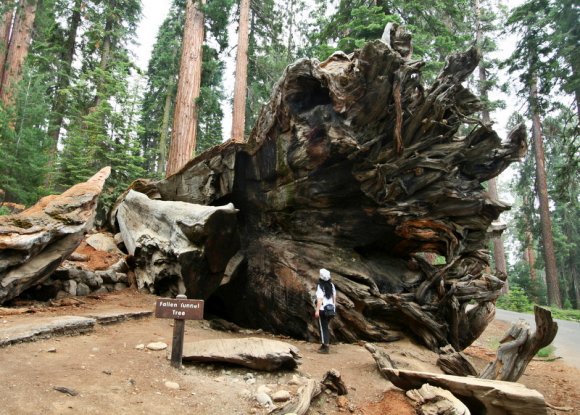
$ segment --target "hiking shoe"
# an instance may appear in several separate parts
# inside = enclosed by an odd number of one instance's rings
[[[325,354],[329,354],[329,346],[327,345],[323,345],[318,349],[318,353]]]

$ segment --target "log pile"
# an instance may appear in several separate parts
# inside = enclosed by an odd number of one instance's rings
[[[235,253],[224,244],[224,261],[228,260],[227,273],[210,275],[212,291],[196,292],[188,288],[187,297],[206,299],[206,309],[241,326],[259,328],[300,338],[315,339],[318,335],[312,320],[312,296],[321,266],[330,270],[338,290],[338,315],[331,328],[333,338],[344,341],[387,341],[399,338],[402,330],[434,350],[449,343],[460,352],[479,336],[493,316],[494,304],[504,283],[501,278],[490,274],[487,244],[491,224],[508,206],[489,197],[483,185],[524,154],[526,147],[524,126],[517,127],[503,143],[490,125],[482,125],[471,116],[482,107],[479,100],[462,84],[478,64],[479,55],[476,49],[450,56],[442,72],[428,88],[421,83],[421,62],[409,58],[409,35],[399,28],[390,31],[385,41],[373,41],[351,54],[336,53],[324,62],[305,58],[288,67],[262,111],[247,144],[229,143],[215,147],[195,158],[175,174],[157,183],[138,183],[141,192],[162,200],[218,206],[232,203],[238,211],[237,222],[240,243]],[[187,278],[204,279],[204,269],[190,269]],[[473,300],[478,305],[467,312],[466,305]]]

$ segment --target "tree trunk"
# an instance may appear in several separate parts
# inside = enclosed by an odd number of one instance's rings
[[[250,0],[240,0],[240,14],[238,36],[238,42],[236,62],[236,73],[234,91],[233,111],[232,118],[232,132],[231,139],[235,142],[244,142],[246,97],[247,81],[248,49],[248,43],[249,39],[248,35],[249,7]]]
[[[202,60],[204,33],[204,14],[203,10],[204,0],[187,0],[182,52],[174,116],[172,137],[167,164],[166,175],[170,176],[182,168],[193,155],[195,150],[197,126],[197,110],[196,101],[200,93]]]
[[[540,206],[539,210],[540,216],[542,240],[543,254],[545,265],[548,300],[548,304],[561,308],[562,304],[554,246],[551,219],[549,208],[549,202],[545,164],[545,156],[543,142],[541,121],[537,106],[538,95],[536,79],[534,75],[530,87],[530,104],[532,116],[532,139],[534,143],[536,166],[536,187]]]
[[[72,65],[75,53],[77,32],[81,21],[81,8],[82,0],[75,0],[74,7],[69,22],[69,27],[65,42],[61,59],[61,70],[58,77],[57,86],[52,109],[52,119],[47,133],[52,140],[52,145],[49,150],[47,165],[48,173],[46,178],[45,185],[50,189],[52,185],[53,175],[53,168],[58,148],[58,143],[67,105],[66,95],[62,92],[67,89],[70,84],[70,76],[72,72]]]
[[[496,274],[505,276],[506,285],[504,291],[508,290],[507,277],[507,269],[505,257],[505,251],[503,241],[501,236],[492,238],[494,249],[494,254],[495,270]],[[479,92],[484,101],[487,102],[488,98],[487,75],[483,60],[478,64],[479,88]],[[474,9],[477,21],[476,24],[476,43],[481,49],[484,35],[481,25],[481,8],[479,0],[474,0]],[[488,187],[489,197],[493,200],[499,201],[496,178],[493,178],[488,181]],[[491,126],[491,117],[488,109],[485,105],[481,110],[482,121],[484,125]]]
[[[206,293],[206,309],[241,326],[261,328],[299,338],[318,339],[318,331],[313,320],[312,296],[321,267],[329,269],[338,292],[337,315],[331,325],[332,338],[344,341],[386,341],[398,339],[403,331],[435,350],[449,343],[460,351],[473,342],[486,327],[504,282],[489,273],[488,228],[507,206],[489,199],[481,183],[495,176],[525,153],[525,126],[517,127],[504,143],[490,128],[476,124],[465,138],[457,135],[467,116],[481,110],[479,100],[461,85],[478,64],[477,50],[450,56],[444,70],[428,89],[422,88],[420,74],[422,63],[409,59],[410,35],[394,27],[389,45],[377,40],[350,54],[335,54],[325,62],[303,59],[289,66],[274,89],[269,103],[264,107],[247,143],[229,142],[213,148],[187,163],[181,171],[153,185],[160,198],[209,205],[233,203],[238,210],[240,245],[235,270],[224,275],[214,292]],[[433,252],[441,260],[435,265],[423,258]],[[466,308],[470,302],[478,303],[472,310]]]
[[[156,170],[159,174],[166,170],[167,156],[167,146],[169,131],[169,122],[172,102],[173,94],[173,82],[168,88],[166,93],[164,107],[162,122],[158,147],[158,151],[159,157],[158,164]]]
[[[5,106],[11,105],[16,86],[21,79],[24,62],[27,56],[30,43],[32,37],[33,27],[36,12],[37,0],[21,0],[17,10],[6,58],[5,69],[0,87],[0,99]]]
[[[13,26],[14,8],[14,4],[12,1],[8,1],[3,7],[7,8],[2,15],[2,19],[0,22],[0,91],[1,89],[1,84],[3,77],[5,67],[6,59],[9,48],[12,28]]]

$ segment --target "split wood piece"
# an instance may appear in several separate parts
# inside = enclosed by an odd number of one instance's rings
[[[449,391],[438,387],[432,386],[426,383],[420,389],[413,389],[406,392],[407,397],[416,402],[420,407],[419,413],[433,415],[447,415],[451,414],[456,415],[470,415],[471,412],[464,403],[458,399]]]
[[[294,369],[298,366],[300,357],[299,350],[291,344],[275,340],[259,338],[240,338],[236,339],[214,339],[185,343],[183,349],[183,362],[220,362],[238,365],[257,370],[268,371],[274,371],[282,369]]]
[[[495,361],[488,364],[479,377],[483,379],[495,379],[515,382],[522,376],[528,364],[540,349],[549,345],[555,337],[558,330],[558,324],[553,321],[550,310],[536,306],[534,308],[536,326],[536,330],[532,335],[528,323],[522,320],[520,320],[511,327],[504,336],[500,343]]]
[[[24,291],[45,281],[57,268],[80,244],[86,232],[93,227],[98,199],[103,189],[104,184],[111,171],[110,167],[105,167],[85,182],[74,185],[62,194],[46,196],[33,206],[18,214],[4,216],[0,216],[0,304],[18,296]]]
[[[346,385],[342,379],[339,371],[335,369],[330,369],[325,375],[321,383],[327,388],[335,392],[339,395],[344,395],[348,394],[348,390]]]
[[[308,379],[307,383],[299,389],[297,396],[280,408],[275,408],[269,412],[270,414],[281,415],[288,414],[303,415],[307,413],[309,409],[312,400],[321,393],[321,384],[313,379]]]
[[[450,345],[440,348],[441,353],[436,363],[445,373],[460,376],[477,376],[478,372],[471,363],[463,352],[456,352],[454,348]]]
[[[375,361],[378,367],[379,373],[389,380],[389,379],[386,375],[386,371],[392,369],[397,369],[394,363],[388,354],[383,349],[379,348],[374,345],[370,343],[366,343],[364,346],[371,354]]]
[[[427,383],[448,390],[465,404],[473,413],[484,413],[488,415],[510,415],[514,414],[547,415],[547,406],[543,396],[536,390],[529,389],[519,383],[440,374],[392,369],[382,369],[383,374],[396,386],[404,390],[417,389]]]

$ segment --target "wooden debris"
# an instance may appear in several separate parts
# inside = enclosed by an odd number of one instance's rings
[[[396,386],[404,390],[417,389],[426,383],[449,391],[466,405],[473,413],[484,413],[488,415],[511,415],[515,414],[538,415],[547,415],[547,406],[542,395],[535,390],[529,389],[519,383],[440,374],[392,369],[383,369],[383,374]],[[484,407],[485,412],[481,412]]]
[[[308,379],[307,383],[299,389],[297,396],[292,399],[283,406],[279,408],[275,408],[268,413],[278,415],[292,414],[301,415],[306,414],[309,409],[312,400],[321,393],[320,383],[312,379]]]
[[[348,394],[348,390],[344,382],[341,377],[341,375],[339,371],[335,369],[330,369],[325,375],[321,383],[325,387],[335,392],[339,395],[344,395]]]
[[[275,340],[260,338],[236,338],[234,339],[216,339],[185,343],[183,347],[183,362],[220,362],[239,365],[257,370],[272,371],[283,369],[291,370],[298,366],[300,357],[299,350],[291,344]]]
[[[477,376],[478,374],[477,370],[476,370],[463,352],[456,352],[450,344],[440,349],[441,353],[436,363],[445,373],[460,376]]]
[[[449,391],[441,388],[432,386],[426,383],[420,389],[413,389],[406,392],[407,397],[416,402],[419,407],[419,413],[431,415],[471,415],[470,410],[458,399]]]
[[[553,321],[550,310],[535,305],[534,309],[536,325],[536,331],[532,334],[528,323],[522,320],[519,321],[512,326],[504,336],[500,343],[495,361],[490,363],[482,372],[479,377],[483,379],[496,379],[515,382],[522,376],[528,364],[540,349],[549,345],[555,337],[558,330],[558,324]]]

